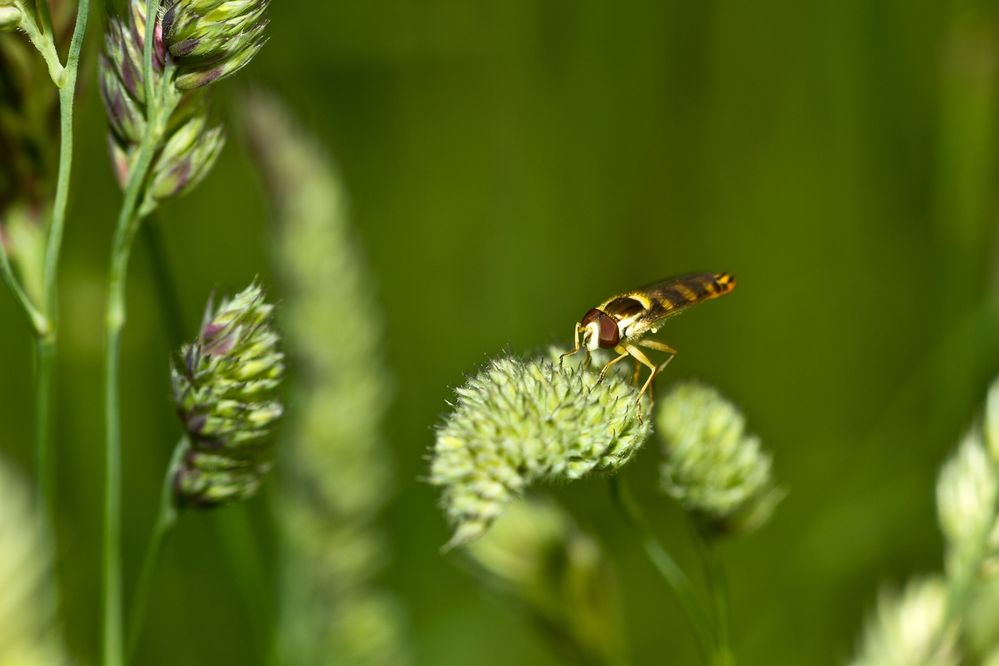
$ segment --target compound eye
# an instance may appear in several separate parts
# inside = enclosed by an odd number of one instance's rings
[[[617,322],[611,317],[601,312],[599,318],[599,343],[601,348],[612,348],[618,345],[620,338],[619,328]]]
[[[604,314],[602,311],[596,308],[593,308],[586,313],[580,322],[580,325],[584,328],[592,322],[597,320],[600,316]]]

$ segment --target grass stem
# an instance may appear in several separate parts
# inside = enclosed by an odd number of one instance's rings
[[[674,593],[697,638],[703,655],[712,654],[712,647],[716,641],[716,635],[708,616],[697,599],[689,579],[673,558],[659,542],[649,528],[639,507],[618,475],[608,477],[610,493],[615,504],[626,520],[638,536],[647,556]]]
[[[8,288],[14,297],[17,304],[32,328],[33,332],[38,338],[48,334],[49,323],[47,318],[34,304],[16,277],[11,266],[6,248],[0,240],[0,279]]]
[[[131,250],[140,221],[137,211],[154,155],[158,149],[176,98],[172,96],[155,94],[147,97],[147,119],[146,130],[130,164],[129,175],[114,235],[110,264],[106,310],[105,371],[105,472],[103,577],[104,581],[103,612],[103,662],[105,666],[120,666],[124,663],[122,606],[121,537],[121,446],[119,376],[121,338],[126,318],[126,277]],[[150,63],[155,23],[155,18],[147,21],[144,48]],[[159,0],[147,0],[147,17],[157,17]],[[170,84],[169,72],[163,72],[164,85]],[[147,75],[147,85],[154,89]]]
[[[55,364],[57,352],[58,310],[58,268],[68,204],[74,149],[74,111],[76,84],[81,52],[88,22],[90,0],[80,0],[65,67],[59,82],[60,136],[59,162],[52,215],[46,240],[43,275],[44,305],[47,327],[36,339],[37,376],[36,415],[36,430],[37,486],[44,510],[40,513],[50,521],[54,520],[56,496],[56,462],[52,440],[52,410],[54,402]],[[51,40],[51,25],[46,2],[38,4],[45,5],[43,21],[47,22],[49,36]]]
[[[730,642],[728,595],[726,578],[716,544],[711,541],[700,526],[692,522],[691,532],[704,568],[705,579],[711,601],[711,611],[712,621],[716,629],[714,642],[710,660],[711,666],[732,666],[735,662]]]
[[[176,445],[163,481],[157,517],[147,545],[130,611],[127,650],[128,661],[132,661],[141,631],[148,604],[152,580],[161,554],[168,538],[176,524],[179,513],[173,499],[173,480],[183,456],[190,447],[186,435]]]

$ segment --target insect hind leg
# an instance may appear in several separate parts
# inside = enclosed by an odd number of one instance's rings
[[[637,378],[640,364],[650,368],[650,375],[643,385],[636,400],[636,406],[639,411],[639,420],[642,421],[640,402],[643,395],[648,391],[650,404],[654,403],[654,379],[674,358],[677,351],[664,343],[652,340],[642,340],[637,343],[642,346],[669,354],[665,361],[658,365],[654,364],[640,349],[633,345],[628,345],[624,348],[636,360],[636,376]]]

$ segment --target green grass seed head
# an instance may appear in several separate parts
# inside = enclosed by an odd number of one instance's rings
[[[713,388],[694,382],[684,382],[672,389],[658,408],[656,424],[664,444],[665,460],[661,467],[661,481],[663,489],[700,520],[714,534],[749,531],[767,520],[782,494],[772,483],[771,456],[763,451],[759,438],[746,432],[745,419],[738,409]]]
[[[598,383],[598,372],[571,358],[562,363],[545,359],[525,361],[500,357],[458,389],[456,406],[436,430],[436,440],[431,453],[430,483],[442,487],[442,508],[456,530],[446,548],[468,543],[481,536],[514,498],[537,480],[575,480],[595,471],[614,472],[628,462],[650,434],[649,419],[640,419],[636,403],[638,391],[618,373],[611,373]]]

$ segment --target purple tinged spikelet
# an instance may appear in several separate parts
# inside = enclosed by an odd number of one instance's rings
[[[266,16],[269,0],[168,0],[162,19],[163,41],[178,70],[176,85],[179,90],[191,90],[202,87],[233,74],[250,62],[266,41],[265,32],[268,22]]]
[[[236,48],[262,32],[265,22],[262,15],[267,3],[217,2],[206,4],[196,3],[194,15],[186,8],[188,3],[168,1],[154,30],[153,89],[164,95],[173,96],[173,110],[150,171],[150,178],[139,209],[140,215],[148,214],[164,200],[187,193],[203,180],[213,166],[225,143],[222,128],[208,123],[209,108],[204,96],[194,89],[227,75],[246,64],[262,43],[255,37],[251,41],[251,48]],[[131,160],[148,129],[143,51],[146,25],[145,0],[131,0],[124,16],[110,16],[106,27],[104,50],[99,62],[101,95],[111,131],[111,153],[115,174],[122,188],[127,184]],[[234,20],[247,30],[227,37],[227,57],[218,56],[210,62],[203,56],[178,60],[168,48],[167,29],[183,25],[188,30],[207,30],[217,40],[228,34]],[[197,38],[191,49],[204,48],[211,43]],[[223,29],[208,30],[215,21],[224,24]],[[171,86],[163,87],[165,74],[171,76]],[[182,25],[175,22],[177,17],[185,19]],[[254,8],[247,13],[248,4]]]
[[[274,398],[284,375],[284,357],[278,348],[279,338],[270,326],[274,308],[265,302],[260,286],[252,285],[241,293],[209,310],[197,340],[181,351],[182,364],[173,368],[172,379],[176,407],[190,443],[190,450],[184,458],[175,478],[175,497],[178,504],[209,506],[248,497],[255,493],[263,476],[270,469],[268,435],[283,412],[282,404]]]

